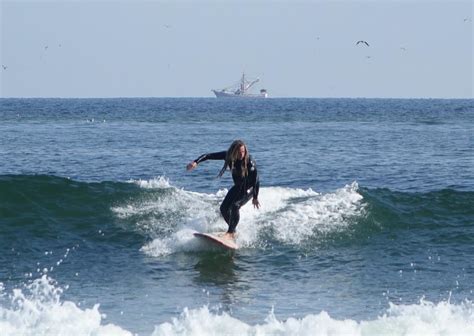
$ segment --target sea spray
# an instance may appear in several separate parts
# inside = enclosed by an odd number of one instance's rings
[[[272,311],[262,324],[250,325],[235,318],[226,313],[216,314],[211,312],[207,306],[194,310],[185,309],[179,318],[173,318],[171,322],[167,322],[155,327],[152,336],[179,336],[230,335],[253,336],[261,335],[284,336],[327,336],[331,335],[372,336],[396,336],[403,335],[418,336],[435,335],[458,336],[469,336],[474,334],[474,308],[473,303],[467,301],[459,305],[455,305],[448,302],[433,303],[421,300],[419,304],[407,305],[396,305],[392,304],[385,314],[373,320],[357,321],[349,319],[341,320],[332,318],[325,310],[315,314],[310,314],[300,318],[291,317],[285,320],[279,320]]]
[[[312,336],[317,335],[359,335],[363,336],[382,335],[411,335],[416,336],[432,335],[465,336],[474,334],[474,304],[467,300],[459,304],[452,304],[448,300],[437,303],[421,300],[418,304],[404,305],[390,303],[386,313],[376,319],[359,321],[348,319],[341,320],[332,318],[326,311],[306,315],[300,318],[292,317],[285,319],[278,318],[276,312],[279,308],[274,308],[262,323],[249,324],[227,313],[215,313],[207,306],[195,309],[185,308],[180,316],[155,326],[152,336],[172,336],[185,335],[189,336],[220,335],[282,335]],[[0,308],[0,332],[1,336],[28,335],[79,335],[84,336],[133,335],[115,324],[104,324],[105,315],[99,313],[99,303],[90,308],[81,309],[74,302],[61,300],[63,291],[54,280],[45,275],[25,285],[23,289],[14,289],[9,297],[8,308],[4,299]]]
[[[320,194],[310,189],[305,190],[301,189],[274,187],[261,188],[259,198],[262,206],[259,210],[255,209],[249,204],[241,208],[241,219],[238,227],[237,242],[239,246],[249,248],[267,248],[269,240],[291,245],[299,245],[305,242],[310,244],[320,236],[328,233],[342,231],[350,225],[352,219],[364,215],[363,197],[357,192],[359,186],[355,182],[331,193]],[[127,210],[123,207],[113,209],[120,216],[132,216],[138,212],[153,213],[151,226],[156,228],[155,234],[151,233],[152,240],[142,247],[142,251],[152,256],[166,255],[178,252],[198,250],[203,248],[202,244],[197,244],[192,238],[192,233],[196,231],[212,232],[217,231],[225,231],[228,227],[217,211],[220,201],[225,195],[225,191],[220,191],[215,194],[202,194],[175,189],[175,195],[162,200],[157,200],[153,203],[139,204]],[[178,213],[179,217],[172,217],[178,221],[170,223],[170,216],[156,216],[156,211],[161,213],[168,212]]]
[[[55,282],[54,280],[45,275],[40,278],[35,280],[29,284],[23,289],[14,289],[12,295],[10,295],[10,307],[0,306],[0,334],[3,336],[13,336],[22,335],[26,336],[51,335],[90,335],[105,336],[107,335],[128,336],[133,334],[119,327],[112,324],[102,324],[102,321],[105,316],[99,313],[99,304],[94,305],[92,308],[81,310],[74,302],[66,301],[61,301],[61,295],[63,291]]]

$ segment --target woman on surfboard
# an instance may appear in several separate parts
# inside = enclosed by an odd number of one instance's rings
[[[224,164],[218,175],[220,178],[227,169],[231,170],[234,184],[228,192],[220,207],[220,211],[224,219],[228,225],[228,232],[225,234],[226,238],[234,238],[235,230],[240,218],[239,210],[244,205],[252,198],[252,202],[255,208],[259,209],[260,205],[258,200],[259,186],[259,179],[256,164],[248,152],[247,147],[243,141],[239,140],[235,140],[226,151],[204,154],[200,156],[186,166],[188,171],[195,169],[199,163],[209,160],[224,160]]]

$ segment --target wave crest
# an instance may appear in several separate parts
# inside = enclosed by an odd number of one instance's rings
[[[333,318],[325,311],[309,314],[300,318],[278,319],[273,309],[262,323],[252,325],[229,314],[212,312],[207,306],[195,309],[185,308],[180,316],[170,319],[172,320],[155,326],[151,336],[163,336],[186,335],[191,336],[214,335],[297,335],[301,336],[310,335],[358,335],[362,336],[381,335],[432,335],[465,336],[474,335],[474,304],[467,300],[460,304],[453,304],[447,301],[437,303],[421,300],[419,304],[401,305],[390,303],[389,307],[383,315],[371,320],[358,321],[350,319],[341,320]],[[90,308],[81,309],[74,302],[61,300],[62,290],[54,280],[45,275],[20,289],[14,289],[9,297],[10,305],[5,307],[5,296],[3,286],[0,286],[0,328],[1,334],[6,336],[21,335],[99,335],[133,335],[127,330],[113,324],[104,324],[105,315],[99,312],[99,303]]]
[[[455,305],[448,302],[434,303],[423,301],[419,304],[409,305],[397,305],[391,304],[385,315],[374,320],[362,321],[358,322],[350,319],[342,320],[333,319],[327,312],[323,311],[317,314],[309,314],[300,319],[296,318],[289,318],[283,321],[278,320],[272,311],[263,324],[250,325],[225,313],[219,314],[212,314],[207,307],[191,310],[185,309],[179,318],[173,318],[171,323],[167,322],[155,327],[152,336],[191,335],[218,335],[222,334],[237,335],[278,335],[285,336],[290,335],[307,336],[344,335],[360,336],[383,335],[431,335],[466,336],[474,334],[474,307],[472,302],[466,302],[460,305]]]
[[[10,298],[11,304],[11,308],[5,308],[0,305],[0,331],[3,336],[10,336],[23,335],[27,336],[46,335],[106,335],[131,336],[131,333],[113,324],[107,324],[103,325],[101,322],[104,316],[99,313],[99,306],[97,303],[93,308],[81,310],[75,303],[68,301],[61,302],[60,297],[63,291],[53,280],[45,275],[25,287],[25,293],[20,289],[14,289]]]
[[[261,205],[259,210],[253,208],[250,203],[241,208],[240,222],[238,228],[237,244],[242,247],[263,248],[269,244],[279,244],[298,245],[305,242],[311,244],[320,237],[328,233],[342,231],[352,223],[352,219],[364,213],[363,197],[357,192],[359,186],[355,182],[332,193],[320,194],[311,189],[307,190],[277,187],[271,187],[261,188],[259,197]],[[169,207],[181,215],[175,223],[164,222],[155,217],[155,225],[161,233],[154,236],[152,240],[142,247],[142,251],[153,256],[159,256],[184,251],[191,251],[206,248],[194,240],[192,235],[194,231],[214,232],[227,230],[227,225],[218,213],[219,203],[226,193],[220,190],[215,194],[202,194],[175,189],[174,195],[166,198],[166,203],[155,202],[152,207]],[[148,205],[141,204],[140,208],[132,211],[152,211]],[[163,227],[170,229],[164,234]],[[166,216],[168,222],[171,216]]]

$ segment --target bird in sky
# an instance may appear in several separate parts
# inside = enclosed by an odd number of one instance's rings
[[[361,40],[360,40],[356,42],[356,45],[363,44],[365,44],[368,48],[370,45],[368,43],[368,42]]]
[[[2,65],[3,70],[6,70],[8,67],[4,65]]]

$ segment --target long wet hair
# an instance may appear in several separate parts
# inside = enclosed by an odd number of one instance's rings
[[[225,160],[224,165],[218,175],[219,178],[223,175],[227,168],[231,169],[234,168],[236,161],[239,160],[239,156],[240,147],[243,146],[245,147],[245,155],[242,161],[242,176],[245,177],[248,175],[248,170],[249,156],[247,147],[245,143],[241,140],[234,140],[227,151]]]

